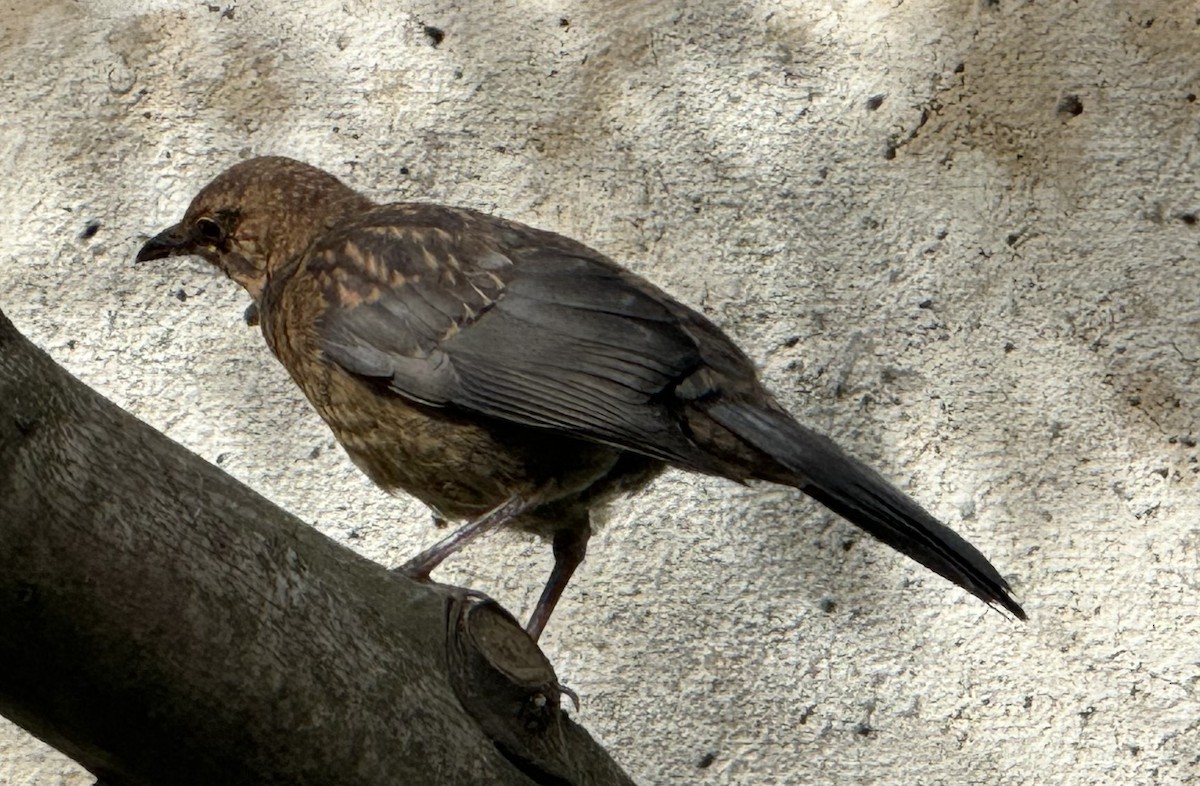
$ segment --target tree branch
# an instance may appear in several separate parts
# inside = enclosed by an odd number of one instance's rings
[[[0,712],[79,762],[110,786],[165,784],[582,784],[631,782],[594,741],[559,709],[560,693],[550,664],[510,616],[493,602],[458,588],[409,581],[331,541],[87,388],[23,338],[0,312]]]

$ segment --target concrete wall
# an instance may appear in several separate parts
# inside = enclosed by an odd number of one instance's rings
[[[436,538],[426,513],[410,500],[385,498],[354,470],[254,332],[239,323],[246,296],[196,259],[136,269],[131,258],[143,237],[177,219],[193,193],[215,173],[248,153],[282,153],[320,164],[379,199],[430,199],[481,208],[582,238],[707,312],[744,346],[788,407],[891,475],[981,547],[1011,580],[1033,619],[1013,624],[792,492],[671,473],[638,498],[617,505],[543,640],[562,677],[584,700],[580,718],[642,782],[668,784],[1177,784],[1200,781],[1200,276],[1200,9],[1192,2],[1082,3],[993,0],[678,2],[319,0],[310,3],[53,0],[8,7],[0,17],[0,309],[68,369],[131,411],[329,534],[390,565]],[[549,568],[548,547],[507,533],[453,561],[440,575],[490,592],[523,617]],[[0,726],[0,784],[89,784],[83,772],[9,725]]]

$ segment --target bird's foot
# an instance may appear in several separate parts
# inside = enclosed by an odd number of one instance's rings
[[[557,682],[555,684],[556,689],[562,694],[570,698],[577,712],[581,709],[580,700],[577,693],[569,688]]]

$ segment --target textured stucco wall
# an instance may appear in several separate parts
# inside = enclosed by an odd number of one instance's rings
[[[0,309],[68,369],[137,415],[330,534],[391,565],[436,537],[419,505],[383,496],[356,473],[253,331],[239,324],[246,296],[194,259],[135,270],[131,259],[143,235],[176,219],[197,187],[246,153],[283,152],[324,166],[376,197],[433,199],[482,208],[582,238],[706,311],[743,344],[785,404],[890,474],[982,548],[1012,581],[1033,620],[1015,625],[794,494],[673,473],[614,511],[543,640],[561,675],[584,699],[580,717],[645,784],[1200,784],[1200,294],[1200,10],[1191,0],[1132,4],[947,0],[903,2],[415,2],[324,0],[309,3],[56,0],[10,6],[0,16]],[[490,592],[521,616],[528,613],[551,561],[546,545],[503,534],[452,562],[440,575]],[[90,780],[61,757],[5,723],[0,726],[0,784],[84,784]]]

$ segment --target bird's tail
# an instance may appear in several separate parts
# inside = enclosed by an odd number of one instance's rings
[[[784,472],[762,471],[761,478],[797,487],[865,531],[992,605],[998,604],[1023,621],[1027,615],[1011,595],[1011,587],[977,549],[864,464],[846,454],[831,439],[800,425],[784,412],[751,403],[717,401],[704,409],[710,418],[771,459]]]

